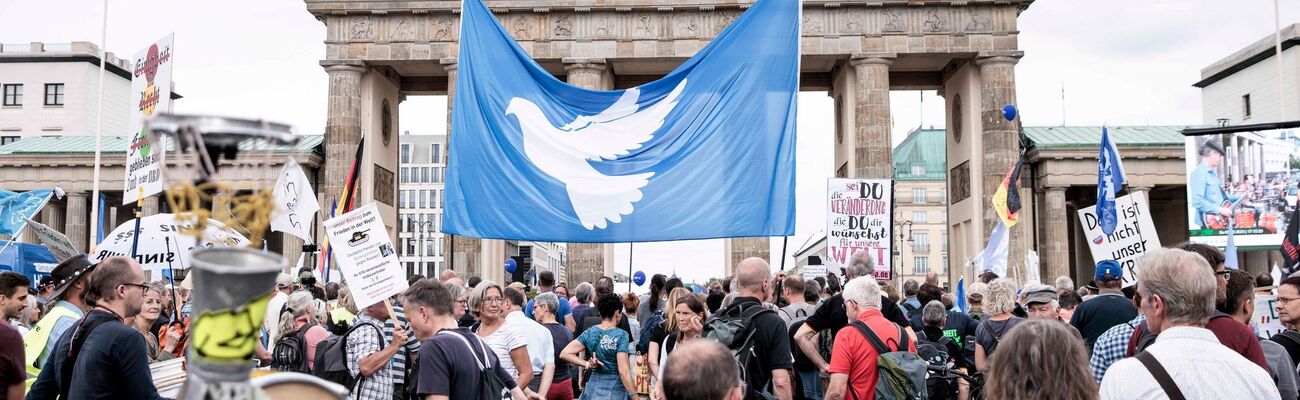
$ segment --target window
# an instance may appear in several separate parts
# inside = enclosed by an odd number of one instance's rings
[[[426,208],[426,201],[427,199],[426,190],[420,190],[419,193],[419,198],[418,202],[419,204],[418,208]]]
[[[414,241],[410,239],[405,238],[401,239],[406,242],[405,249],[406,247],[406,255],[414,255],[415,251],[415,248]]]
[[[19,136],[0,136],[0,145],[5,145],[19,141],[22,138]]]
[[[410,163],[410,155],[411,149],[409,144],[402,144],[400,151],[400,163]]]
[[[942,204],[946,204],[947,202],[947,196],[946,190],[941,190],[939,193],[939,197],[938,202]]]
[[[433,183],[442,183],[442,178],[443,168],[439,167],[433,167],[434,173],[433,179]]]
[[[911,175],[915,177],[920,177],[925,176],[926,172],[924,163],[914,163],[911,168]]]
[[[22,106],[23,88],[23,84],[5,84],[3,87],[3,106]]]
[[[409,168],[405,167],[402,167],[401,170],[400,175],[401,173],[400,182],[403,183],[409,183],[410,181],[410,173]]]
[[[429,168],[427,167],[422,167],[420,168],[421,172],[421,178],[420,182],[425,183],[430,183]]]
[[[941,274],[945,275],[948,274],[948,258],[949,257],[946,256],[942,257]]]
[[[62,83],[45,84],[45,100],[44,105],[49,106],[60,106],[64,104],[64,84]]]
[[[435,240],[431,237],[429,237],[424,239],[425,247],[425,255],[431,256],[435,254],[434,251],[434,244]]]
[[[429,193],[429,203],[431,207],[432,207],[437,204],[437,191],[435,190],[430,190]]]
[[[404,207],[406,203],[407,199],[407,192],[405,191],[400,191],[399,193],[399,197],[398,204]],[[405,218],[405,215],[402,216]]]
[[[928,265],[928,256],[918,256],[914,258],[914,274],[925,274],[929,272]]]
[[[912,248],[913,252],[929,252],[928,233],[924,232],[913,232],[911,235],[912,244]]]
[[[1242,104],[1243,118],[1247,118],[1251,117],[1252,113],[1251,106],[1251,99],[1250,94],[1246,94],[1242,96]]]
[[[441,144],[435,144],[437,143],[431,145],[431,150],[430,163],[435,164],[441,162]]]
[[[913,203],[926,203],[926,188],[913,188],[912,191]]]
[[[945,229],[942,233],[942,241],[940,244],[945,247],[941,247],[944,249],[948,248],[949,242],[949,238],[948,233]],[[945,260],[945,264],[946,266],[946,262]]]
[[[439,202],[437,208],[444,208],[445,194],[446,193],[442,193],[438,196]],[[441,192],[443,191],[438,191]]]
[[[916,224],[923,224],[928,223],[928,216],[926,211],[913,211],[912,216],[912,222]]]

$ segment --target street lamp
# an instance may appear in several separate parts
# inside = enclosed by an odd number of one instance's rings
[[[896,232],[897,244],[892,252],[895,257],[894,267],[895,265],[901,276],[903,270],[901,265],[902,259],[902,248],[904,240],[909,245],[913,244],[913,240],[910,236],[910,233],[913,222],[909,220],[894,221],[894,231]]]
[[[429,240],[433,238],[434,229],[434,221],[419,221],[411,218],[408,222],[410,230],[416,234],[417,242],[417,249],[416,253],[417,257],[417,265],[420,265],[419,270],[424,268],[421,252],[425,249],[424,241],[426,237],[425,233],[427,232]],[[425,271],[427,276],[433,276],[426,273],[430,271]]]

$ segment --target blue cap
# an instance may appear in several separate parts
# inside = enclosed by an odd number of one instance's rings
[[[1104,260],[1097,263],[1094,278],[1097,281],[1115,281],[1122,280],[1123,276],[1123,271],[1119,263],[1113,260]]]

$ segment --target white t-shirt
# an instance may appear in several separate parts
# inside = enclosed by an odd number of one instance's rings
[[[510,355],[511,350],[528,345],[525,335],[524,327],[516,321],[514,322],[507,316],[501,327],[497,329],[494,333],[486,337],[480,336],[482,340],[496,355],[502,367],[510,376],[518,377],[519,373]],[[546,337],[549,341],[549,330]]]
[[[269,300],[265,315],[264,316],[263,327],[267,330],[269,339],[267,349],[273,348],[276,341],[279,330],[280,311],[287,302],[288,295],[280,291],[276,291],[273,297]]]
[[[523,312],[515,311],[507,315],[505,324],[515,324],[525,336],[526,345],[534,375],[542,374],[546,363],[554,363],[555,353],[553,339],[549,330],[539,323],[526,317]]]

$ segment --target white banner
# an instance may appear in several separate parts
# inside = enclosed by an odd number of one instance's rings
[[[173,34],[170,34],[146,49],[136,54],[133,65],[129,108],[128,136],[133,138],[127,149],[123,195],[123,205],[135,203],[139,197],[146,197],[161,192],[163,188],[162,172],[165,157],[163,145],[148,142],[149,132],[144,132],[144,121],[159,111],[166,112],[170,110],[171,102],[171,94]]]
[[[1255,307],[1252,323],[1258,337],[1266,338],[1270,338],[1274,335],[1282,332],[1285,328],[1278,318],[1275,307],[1276,301],[1276,295],[1256,295],[1254,299]]]
[[[884,281],[892,278],[892,181],[887,179],[875,179],[829,178],[828,183],[827,236],[827,253],[830,266],[843,267],[847,265],[851,256],[860,251],[866,251],[876,263],[875,277]]]
[[[1117,261],[1123,269],[1124,287],[1136,284],[1138,268],[1136,262],[1137,258],[1149,250],[1162,247],[1152,220],[1145,192],[1138,191],[1115,199],[1118,220],[1115,231],[1110,236],[1103,234],[1096,215],[1095,206],[1078,210],[1079,219],[1093,256],[1094,262],[1109,259]]]
[[[272,230],[286,233],[301,238],[308,244],[314,243],[311,232],[313,219],[320,208],[318,202],[306,176],[297,162],[290,156],[281,172],[274,189],[274,201],[277,207],[272,216],[271,223]]]
[[[334,256],[351,290],[358,308],[363,308],[380,302],[407,289],[408,285],[404,272],[399,263],[398,258],[375,204],[371,203],[348,213],[326,220],[324,224]]]
[[[83,253],[77,251],[66,235],[57,231],[50,227],[35,221],[30,218],[26,219],[28,227],[30,227],[40,243],[48,248],[59,262]]]

